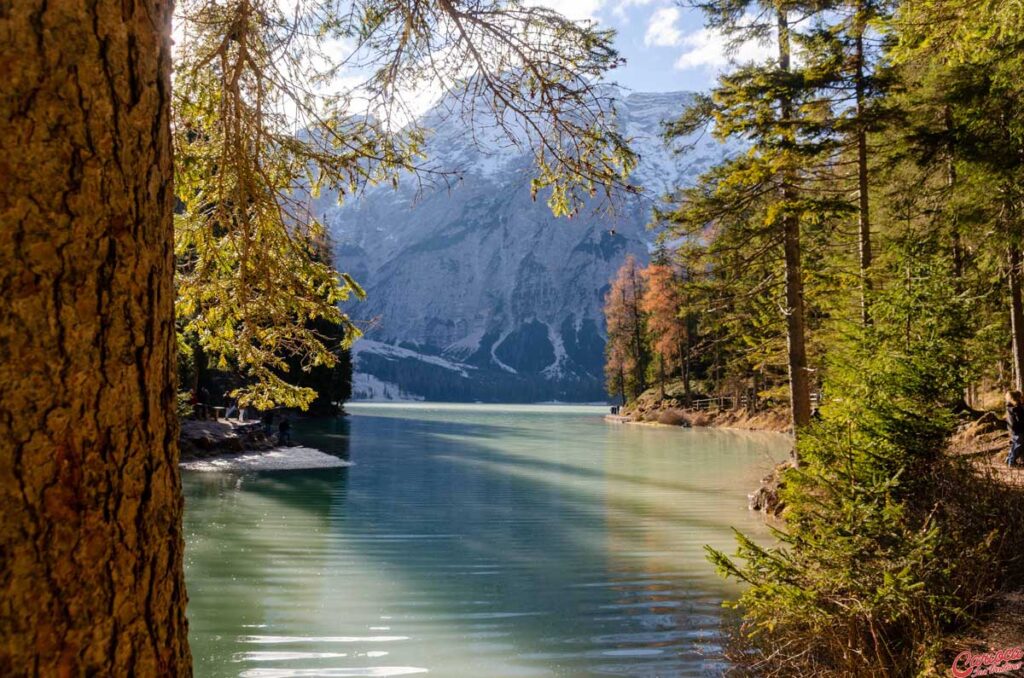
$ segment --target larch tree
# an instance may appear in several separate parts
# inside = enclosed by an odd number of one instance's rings
[[[641,307],[643,295],[643,278],[640,266],[633,255],[628,255],[606,294],[604,310],[607,334],[606,353],[609,359],[605,366],[609,394],[614,395],[617,390],[622,394],[624,402],[639,397],[646,388],[646,377],[649,361],[645,316]]]
[[[5,81],[0,103],[0,214],[3,221],[0,392],[0,498],[5,514],[0,532],[0,671],[5,675],[189,675],[174,380],[175,356],[171,45],[171,4],[156,0],[20,1],[0,3],[0,62]],[[302,292],[347,286],[327,269],[269,270],[284,262],[313,260],[308,252],[295,259],[259,251],[261,240],[280,254],[308,233],[302,214],[283,214],[299,170],[319,181],[358,186],[364,167],[407,168],[410,153],[352,121],[341,105],[317,128],[285,122],[297,99],[270,94],[264,87],[289,88],[283,53],[304,39],[336,38],[356,41],[367,49],[370,93],[386,107],[400,104],[402,79],[446,72],[478,96],[533,152],[539,168],[533,191],[550,189],[553,210],[569,214],[588,196],[622,185],[635,160],[614,126],[610,100],[594,85],[619,60],[605,31],[513,2],[393,1],[312,4],[293,22],[268,3],[234,1],[186,6],[204,21],[198,57],[175,75],[175,88],[198,78],[191,100],[178,100],[174,131],[185,150],[179,170],[187,245],[178,251],[196,261],[204,244],[225,257],[207,280],[220,295],[226,328],[248,313],[259,313],[261,332],[284,316],[275,309],[252,311],[264,281],[283,280]],[[294,328],[323,315],[322,306],[299,305],[288,317]],[[257,358],[276,341],[252,327]],[[260,265],[249,269],[237,259],[252,256]],[[221,128],[202,115],[220,114]]]
[[[680,277],[669,264],[653,263],[642,270],[644,284],[640,307],[647,320],[646,324],[652,352],[659,359],[659,378],[664,398],[665,368],[678,370],[684,386],[684,396],[688,402],[691,398],[690,383],[690,334],[688,326],[688,315]]]
[[[0,60],[4,83],[0,101],[0,219],[3,225],[0,264],[4,293],[0,299],[0,506],[0,672],[4,675],[189,675],[181,519],[182,513],[175,414],[170,103],[170,3],[153,0],[99,0],[92,2],[20,0],[0,7]]]

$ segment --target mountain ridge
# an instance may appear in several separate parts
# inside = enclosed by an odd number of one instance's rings
[[[654,198],[674,186],[689,183],[710,163],[717,162],[728,149],[704,137],[684,141],[695,146],[683,156],[661,142],[661,122],[681,113],[693,95],[687,92],[625,94],[616,103],[620,127],[639,155],[639,165],[629,179],[645,188],[643,195],[622,198],[615,215],[595,211],[592,203],[573,219],[555,219],[543,201],[531,199],[529,185],[534,172],[530,154],[522,149],[467,134],[459,121],[434,110],[424,115],[424,126],[433,127],[425,149],[433,164],[455,171],[461,179],[453,186],[422,189],[411,182],[369,189],[358,200],[339,206],[328,191],[313,204],[332,232],[338,266],[352,274],[367,291],[367,301],[347,307],[353,319],[367,323],[366,338],[355,345],[355,399],[413,399],[500,402],[603,400],[603,297],[609,281],[628,253],[646,261],[653,242],[646,228]]]

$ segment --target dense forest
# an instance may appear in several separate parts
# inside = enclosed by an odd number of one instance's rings
[[[971,619],[1000,588],[1019,586],[1022,513],[1019,497],[975,475],[943,451],[957,424],[1001,406],[1001,391],[1022,389],[1024,352],[1021,286],[1024,219],[1021,185],[1024,154],[1021,12],[1014,3],[935,0],[753,3],[711,0],[697,2],[709,23],[736,41],[772,39],[779,52],[764,65],[747,65],[719,78],[715,87],[664,128],[667,140],[705,128],[720,139],[743,140],[746,150],[708,170],[696,185],[666,195],[652,222],[661,245],[646,268],[628,259],[607,295],[607,390],[630,404],[646,390],[683,408],[697,398],[717,397],[738,407],[786,407],[797,439],[792,469],[785,473],[786,516],[779,549],[764,550],[741,536],[739,559],[711,552],[722,571],[751,585],[740,601],[759,671],[793,675],[799,671],[862,675],[879,669],[908,675],[935,667],[943,633]]]

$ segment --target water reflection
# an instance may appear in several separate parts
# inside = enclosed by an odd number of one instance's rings
[[[724,432],[682,431],[606,425],[595,408],[421,407],[355,406],[350,420],[319,422],[296,432],[301,441],[352,459],[356,466],[341,469],[242,476],[191,474],[185,478],[191,632],[197,675],[396,675],[425,671],[442,676],[625,675],[697,675],[718,672],[720,602],[734,590],[720,582],[702,556],[704,543],[730,548],[732,526],[764,535],[764,527],[745,510],[745,494],[787,446],[782,437]]]

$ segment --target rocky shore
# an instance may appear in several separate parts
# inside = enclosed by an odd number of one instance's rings
[[[270,450],[277,446],[272,436],[267,436],[259,422],[238,422],[221,419],[219,420],[184,420],[180,422],[179,446],[181,461],[187,461],[226,454]]]
[[[352,465],[348,461],[312,448],[297,445],[279,446],[273,436],[266,435],[258,422],[240,422],[221,420],[185,420],[180,423],[180,467],[186,471],[214,472],[272,471],[335,468]]]

